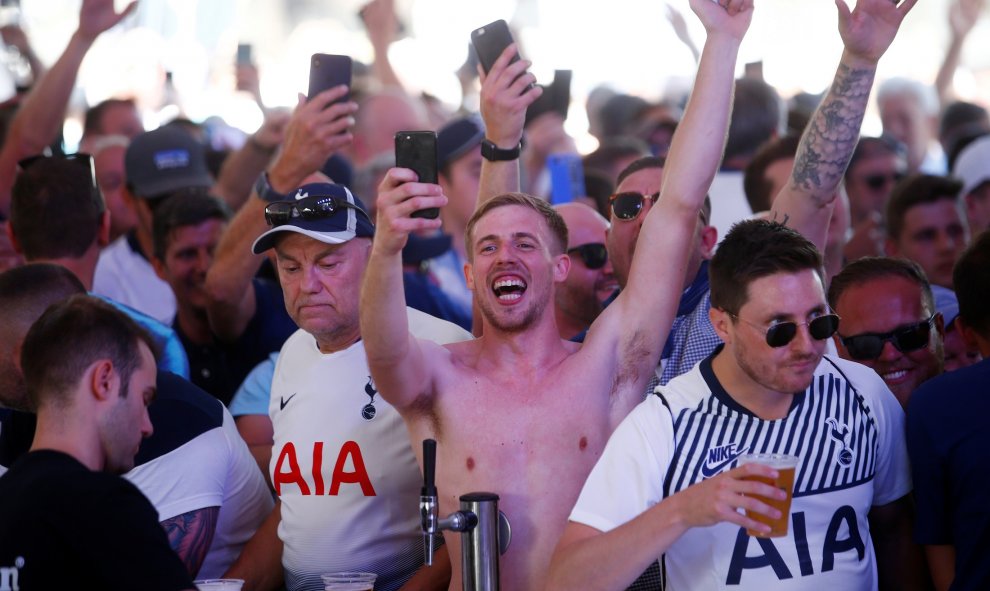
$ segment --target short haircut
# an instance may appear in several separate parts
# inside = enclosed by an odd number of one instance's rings
[[[766,171],[775,162],[795,157],[801,137],[794,134],[772,139],[764,144],[757,152],[745,169],[743,183],[746,198],[750,206],[752,212],[756,213],[769,210],[775,197],[772,184],[766,177]]]
[[[613,164],[617,161],[625,158],[646,156],[650,154],[649,144],[638,138],[625,135],[607,137],[603,140],[597,149],[581,158],[584,169],[606,171],[612,168]]]
[[[798,232],[775,221],[753,219],[736,223],[725,236],[709,265],[711,306],[735,315],[748,301],[748,289],[750,282],[779,273],[794,273],[810,269],[816,272],[820,279],[824,276],[822,256],[814,245]]]
[[[589,197],[593,199],[596,205],[596,210],[607,219],[609,218],[609,198],[614,191],[615,185],[612,178],[607,174],[597,170],[584,169],[584,180],[586,192]]]
[[[956,263],[953,274],[953,284],[959,304],[959,315],[965,323],[985,339],[990,339],[990,278],[990,231],[984,231],[971,244]]]
[[[666,165],[665,159],[660,157],[652,156],[645,156],[632,162],[624,169],[620,172],[616,180],[616,186],[621,185],[626,178],[642,170],[649,169],[663,169]]]
[[[182,227],[199,225],[207,221],[215,219],[229,222],[231,215],[230,209],[223,202],[209,194],[206,188],[184,190],[169,196],[154,210],[153,219],[153,251],[156,258],[163,260],[174,231]]]
[[[773,87],[762,81],[750,78],[744,78],[735,80],[733,107],[725,150],[724,159],[752,154],[764,143],[784,129],[784,109],[778,93]]]
[[[124,313],[96,297],[80,294],[48,308],[29,330],[24,340],[21,351],[21,362],[29,401],[34,408],[50,405],[65,407],[71,404],[70,394],[91,364],[102,359],[109,359],[121,381],[120,396],[127,397],[129,380],[141,363],[139,343],[144,343],[157,358],[157,347],[149,334]]]
[[[123,106],[130,108],[135,108],[135,101],[132,99],[121,99],[111,98],[100,102],[87,110],[84,117],[84,126],[83,135],[103,134],[103,117],[106,112],[114,107]]]
[[[38,160],[19,173],[13,185],[11,197],[11,228],[27,260],[74,258],[82,257],[96,242],[105,205],[102,195],[93,183],[92,169],[83,165],[86,160],[51,157]]]
[[[902,159],[906,158],[906,149],[904,145],[889,135],[878,136],[880,137],[866,136],[860,137],[852,154],[848,165],[844,173],[844,178],[848,180],[853,169],[861,160],[878,156],[887,155],[895,156]]]
[[[938,116],[939,106],[938,97],[932,85],[922,83],[916,80],[902,77],[895,77],[882,82],[877,91],[877,99],[878,103],[882,102],[891,97],[897,96],[910,98],[918,104],[925,115],[930,116]]]
[[[547,201],[527,194],[513,192],[499,195],[480,204],[468,222],[466,227],[465,234],[468,260],[473,262],[473,231],[479,220],[492,210],[505,206],[516,205],[527,207],[537,212],[543,217],[549,228],[554,239],[552,244],[548,245],[553,254],[564,254],[568,243],[568,230],[565,222],[559,214]]]
[[[903,229],[905,216],[910,209],[918,205],[935,203],[942,200],[952,200],[955,204],[963,185],[961,181],[948,177],[923,174],[914,174],[903,179],[895,185],[887,204],[885,213],[887,236],[894,240],[898,240]]]
[[[844,292],[853,287],[878,279],[894,277],[900,277],[916,284],[921,289],[923,306],[927,314],[935,313],[936,307],[930,284],[924,271],[916,262],[904,258],[886,257],[865,257],[848,264],[836,275],[832,278],[828,290],[828,303],[834,309]],[[882,298],[882,293],[876,295]]]

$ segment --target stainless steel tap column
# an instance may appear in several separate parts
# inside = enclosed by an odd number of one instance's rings
[[[464,591],[499,591],[499,557],[500,556],[498,494],[484,492],[473,492],[460,497],[460,512],[474,514],[477,518],[477,525],[461,533],[462,555],[462,574]]]

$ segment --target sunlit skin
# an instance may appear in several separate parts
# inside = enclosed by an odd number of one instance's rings
[[[931,283],[952,289],[952,269],[967,245],[969,237],[967,227],[963,220],[962,215],[954,199],[946,198],[930,203],[923,203],[910,208],[905,214],[900,235],[887,240],[886,251],[889,256],[900,256],[915,261],[922,267]]]
[[[726,345],[713,361],[713,369],[721,384],[732,384],[731,396],[738,402],[762,419],[777,419],[786,416],[795,395],[808,387],[824,352],[827,341],[814,339],[808,331],[807,325],[799,326],[795,338],[784,347],[772,348],[766,342],[766,329],[778,322],[806,323],[828,312],[821,278],[816,271],[808,269],[794,273],[778,273],[749,282],[746,301],[734,318],[724,311],[713,308],[710,312],[713,326]]]
[[[912,96],[894,95],[878,101],[878,106],[884,133],[888,134],[904,144],[908,151],[908,166],[910,170],[917,171],[925,156],[929,144],[934,136],[934,124],[933,119],[925,114],[920,104]]]
[[[866,333],[885,333],[929,318],[933,312],[924,306],[920,286],[905,278],[893,276],[878,278],[846,288],[836,303],[835,311],[842,318],[838,334],[845,337]],[[903,354],[889,342],[884,343],[880,356],[873,360],[853,360],[875,369],[905,408],[912,392],[924,382],[942,372],[942,325],[941,316],[937,316],[935,330],[931,331],[929,346]],[[851,359],[840,338],[835,338],[840,357]]]
[[[557,289],[555,295],[555,307],[557,324],[563,338],[570,338],[584,330],[594,321],[603,308],[602,304],[614,291],[618,285],[614,278],[611,262],[607,262],[603,267],[595,269],[587,268],[579,253],[575,252],[570,254],[571,263],[567,278]],[[582,204],[572,204],[559,205],[556,208],[568,227],[568,250],[583,245],[596,243],[603,244],[606,239],[608,222],[592,209]]]
[[[196,225],[178,227],[171,232],[163,260],[154,262],[160,277],[168,283],[175,294],[179,307],[204,312],[208,302],[205,286],[206,274],[212,262],[215,249],[226,226],[226,221],[219,219],[210,219]]]
[[[896,183],[896,177],[904,174],[904,166],[900,158],[893,154],[885,153],[878,153],[861,158],[851,165],[845,176],[845,186],[849,199],[851,220],[854,225],[862,222],[873,214],[882,214],[888,199]],[[873,188],[867,183],[867,179],[873,177],[881,177],[886,180],[880,188]]]
[[[118,382],[113,398],[105,402],[111,406],[100,418],[99,425],[100,440],[104,455],[103,471],[117,474],[121,474],[134,468],[134,460],[142,440],[152,435],[153,429],[148,412],[148,407],[155,396],[157,371],[154,357],[148,347],[142,341],[139,345],[140,364],[132,373],[128,382],[127,395],[121,396],[122,388],[117,374]]]
[[[611,225],[608,232],[607,243],[610,260],[613,266],[614,275],[620,286],[625,286],[628,280],[631,264],[642,223],[652,206],[652,202],[645,200],[641,212],[636,219],[627,221],[613,218],[609,221]],[[626,177],[616,189],[615,193],[633,191],[648,195],[652,195],[660,190],[662,178],[662,168],[648,168],[636,172]]]
[[[94,164],[98,185],[102,193],[108,209],[111,213],[111,241],[133,229],[137,222],[135,211],[124,199],[122,195],[125,177],[124,162],[124,154],[127,149],[123,146],[109,146],[100,151],[94,158]]]
[[[441,210],[444,231],[451,235],[454,249],[462,256],[466,256],[464,241],[464,229],[476,206],[481,173],[482,159],[479,145],[449,164],[445,174],[439,175],[439,183],[448,199],[448,203]]]
[[[943,341],[944,345],[944,371],[948,372],[970,366],[982,360],[979,350],[975,348],[971,348],[966,342],[960,329],[954,325],[946,329]]]
[[[275,247],[277,266],[288,313],[298,326],[315,337],[321,352],[328,353],[344,349],[358,340],[360,334],[358,324],[358,305],[361,282],[372,240],[365,238],[356,238],[339,245],[329,245],[295,232],[285,232]]]

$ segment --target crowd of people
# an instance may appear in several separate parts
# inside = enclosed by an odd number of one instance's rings
[[[322,590],[321,573],[373,571],[380,591],[461,589],[465,580],[458,532],[424,540],[419,502],[425,439],[437,441],[436,481],[441,515],[455,512],[464,493],[492,491],[511,527],[511,541],[499,559],[501,589],[984,589],[990,586],[990,512],[983,508],[990,458],[980,437],[990,353],[990,119],[984,106],[952,99],[951,79],[967,36],[982,13],[981,0],[951,0],[947,57],[934,85],[899,78],[876,82],[877,67],[917,0],[836,1],[842,49],[833,81],[823,95],[785,100],[754,71],[735,79],[738,52],[754,15],[754,0],[689,0],[707,38],[694,48],[680,14],[670,12],[673,27],[697,58],[697,73],[689,97],[656,103],[600,87],[587,100],[597,150],[580,155],[559,111],[526,116],[549,87],[540,86],[514,43],[486,71],[470,64],[459,72],[466,91],[480,87],[480,113],[461,112],[405,90],[387,58],[398,27],[392,0],[374,0],[361,12],[376,54],[372,65],[355,69],[353,83],[300,98],[292,112],[264,108],[252,65],[237,66],[265,114],[264,124],[237,149],[215,150],[201,124],[182,118],[146,131],[134,100],[114,98],[88,108],[80,152],[65,155],[58,136],[81,62],[97,37],[128,17],[110,0],[82,0],[78,29],[49,70],[32,60],[33,83],[5,107],[0,173],[0,589],[193,589],[195,579],[242,578],[245,591]],[[437,130],[438,183],[394,165],[393,137],[403,130]],[[771,504],[788,494],[769,483],[779,470],[740,458],[755,452],[797,456],[789,514]],[[547,163],[562,154],[581,157],[584,193],[559,201]],[[885,129],[878,138],[860,132],[873,96]],[[770,538],[764,520],[784,518],[785,536]],[[24,33],[4,28],[4,39],[26,45]]]

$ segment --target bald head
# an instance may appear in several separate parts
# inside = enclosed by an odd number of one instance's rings
[[[63,301],[73,295],[86,292],[83,285],[75,275],[62,266],[45,263],[34,263],[12,269],[0,274],[0,307],[4,312],[0,317],[0,405],[29,411],[24,383],[19,361],[21,344],[30,327],[50,305]]]
[[[555,317],[562,338],[570,338],[587,329],[603,308],[602,304],[617,287],[610,260],[600,255],[605,254],[605,243],[609,222],[591,207],[580,203],[570,203],[554,206],[568,228],[568,253],[572,259],[567,279],[555,289]]]

